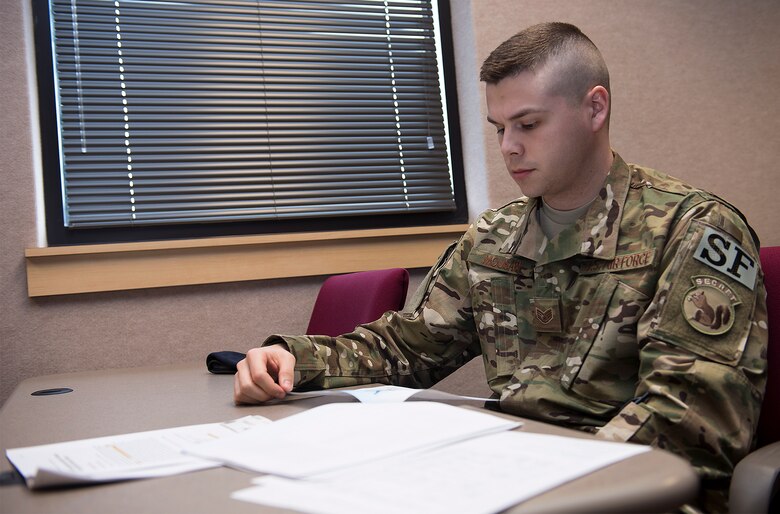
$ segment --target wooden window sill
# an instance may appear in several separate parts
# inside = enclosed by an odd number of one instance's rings
[[[201,239],[36,248],[30,248],[25,251],[28,285],[29,297],[254,280],[332,274],[395,267],[415,268],[431,266],[449,243],[462,235],[468,225],[438,226],[292,234],[225,237]]]

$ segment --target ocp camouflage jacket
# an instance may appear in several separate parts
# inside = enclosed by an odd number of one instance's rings
[[[687,457],[706,480],[728,479],[735,463],[750,450],[765,385],[767,332],[765,294],[755,241],[738,211],[720,199],[653,170],[625,163],[617,154],[603,189],[584,217],[548,242],[537,221],[538,200],[523,198],[484,213],[433,267],[403,313],[390,313],[343,336],[272,336],[264,344],[285,343],[296,358],[296,389],[336,387],[377,381],[416,387],[428,387],[475,356],[482,354],[488,382],[506,412],[595,432],[606,438],[650,444]]]

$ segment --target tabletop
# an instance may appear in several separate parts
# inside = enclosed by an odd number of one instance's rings
[[[327,403],[351,400],[338,397],[322,397],[260,406],[235,406],[232,400],[233,376],[208,374],[204,363],[187,363],[171,366],[105,370],[44,376],[26,380],[19,384],[0,411],[0,449],[12,448],[172,427],[225,421],[255,414],[275,420]],[[86,513],[209,513],[226,510],[232,513],[284,512],[229,498],[231,493],[249,486],[254,475],[223,467],[176,476],[34,492],[20,484],[0,486],[0,512],[17,513],[79,512]],[[667,452],[654,449],[570,482],[515,506],[509,512],[665,512],[693,499],[697,492],[698,480],[691,466],[684,460]],[[435,389],[460,394],[485,396],[489,391],[481,376],[480,362],[476,360],[438,384]],[[587,438],[591,435],[531,420],[524,420],[519,430]],[[33,391],[68,387],[72,392],[43,396],[32,396]],[[4,457],[0,462],[0,472],[13,469]],[[467,401],[464,405],[480,409],[482,402]]]

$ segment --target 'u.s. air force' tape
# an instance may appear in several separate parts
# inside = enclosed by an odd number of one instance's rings
[[[706,227],[704,233],[694,254],[695,259],[716,270],[721,272],[738,281],[750,289],[754,290],[758,266],[754,259],[731,237],[710,227]]]

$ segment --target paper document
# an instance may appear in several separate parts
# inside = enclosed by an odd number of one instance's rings
[[[239,491],[231,495],[235,499],[304,512],[323,514],[395,514],[401,512],[484,514],[499,512],[559,485],[621,460],[650,450],[647,446],[519,432],[504,432],[471,439],[424,452],[406,454],[384,460],[381,465],[358,466],[316,479],[298,480],[272,476],[266,476],[255,479],[257,486]]]
[[[511,429],[521,425],[519,421],[506,419],[487,413],[431,402],[405,402],[401,403],[334,403],[313,408],[263,426],[254,427],[232,438],[189,446],[185,451],[200,457],[222,461],[228,465],[250,471],[276,474],[294,478],[307,477],[403,453],[439,446],[482,435]]]
[[[325,396],[352,397],[363,403],[383,403],[402,402],[412,398],[427,401],[470,400],[481,401],[500,401],[497,399],[483,398],[459,395],[431,389],[419,389],[388,385],[356,389],[335,389],[301,392],[289,392],[283,401],[294,400]]]
[[[220,466],[220,463],[181,453],[183,447],[201,442],[227,439],[253,427],[272,422],[261,416],[247,416],[230,422],[188,426],[80,440],[6,450],[7,457],[25,479],[28,486],[33,489],[56,486],[164,476]]]

